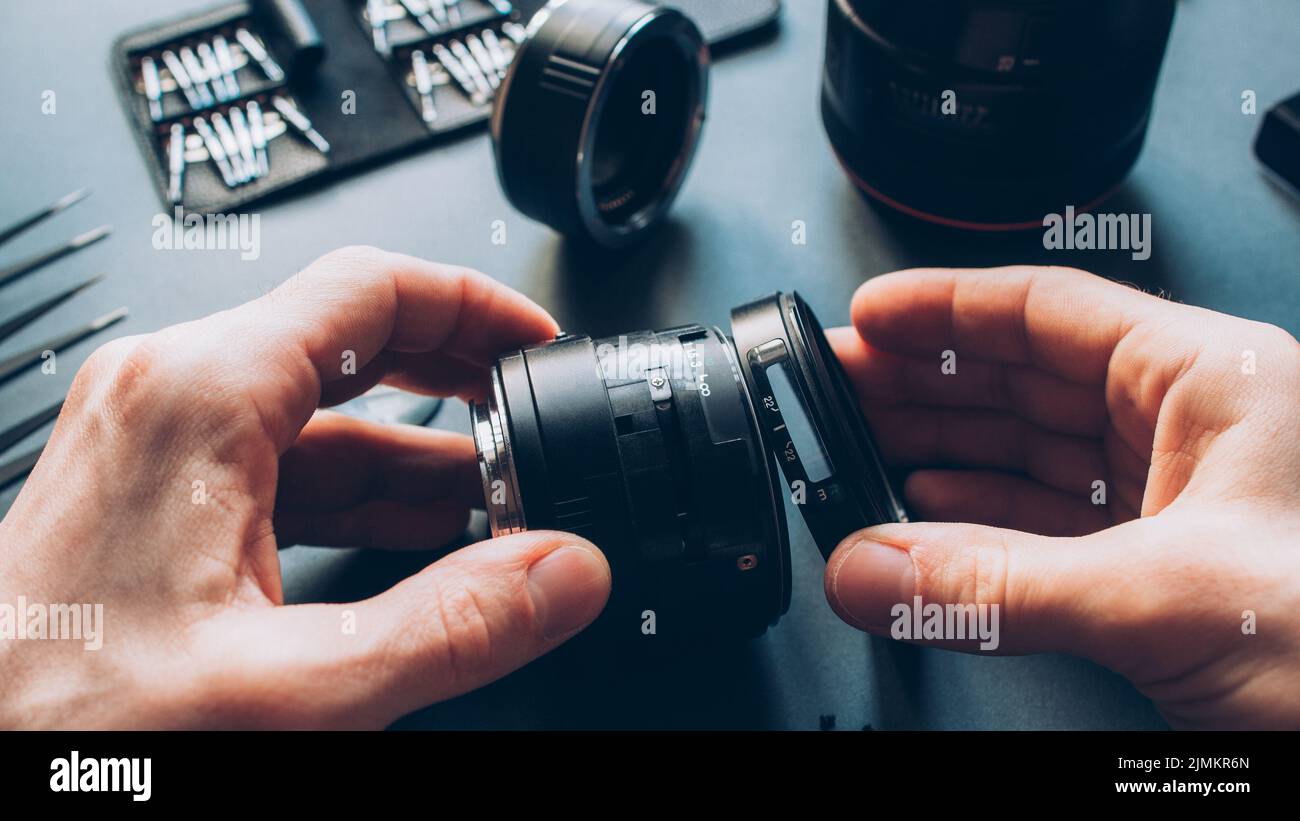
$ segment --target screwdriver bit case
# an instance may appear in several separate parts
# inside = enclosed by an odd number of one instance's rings
[[[397,2],[380,4],[389,10],[384,32],[390,53],[377,51],[366,0],[242,0],[122,35],[112,46],[111,65],[118,91],[162,200],[169,209],[170,162],[168,148],[172,123],[184,126],[187,159],[179,203],[189,212],[222,213],[243,210],[253,203],[434,144],[447,136],[487,122],[492,102],[473,102],[435,58],[432,48],[491,28],[508,47],[503,25],[524,25],[546,0],[494,3],[489,0],[459,0],[457,17],[431,35]],[[243,106],[256,100],[267,117],[266,165],[261,176],[229,188],[195,130],[195,115],[212,120],[211,112],[226,112],[233,105]],[[192,108],[161,59],[162,52],[211,42],[218,33],[231,45],[239,94],[201,109]],[[781,0],[679,0],[669,3],[693,17],[716,51],[771,29],[777,18]],[[421,49],[436,79],[431,96],[438,116],[429,123],[422,116],[422,99],[414,80],[411,53]],[[329,145],[325,154],[281,118],[272,101],[277,95],[291,101]],[[273,81],[234,36],[241,27],[255,35],[285,76]],[[144,57],[152,57],[162,77],[161,117],[154,120],[141,69]]]

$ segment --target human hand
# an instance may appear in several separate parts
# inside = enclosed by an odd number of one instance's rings
[[[825,583],[828,600],[846,622],[888,636],[893,605],[921,596],[924,603],[999,605],[1001,653],[1060,651],[1088,657],[1126,676],[1178,727],[1300,727],[1300,370],[1300,345],[1280,328],[1169,302],[1073,269],[1013,267],[977,271],[913,270],[876,277],[859,288],[851,305],[854,328],[833,329],[831,341],[853,380],[885,461],[914,468],[903,489],[914,515],[929,522],[869,528],[845,539],[827,564]],[[955,353],[956,373],[942,373],[945,350]],[[1094,504],[1098,481],[1104,482],[1105,504]],[[970,641],[939,643],[972,651]]]
[[[364,247],[329,253],[266,297],[206,318],[104,345],[79,372],[45,452],[0,528],[0,602],[102,604],[102,648],[88,651],[81,640],[0,641],[0,727],[382,727],[407,712],[486,684],[560,644],[599,615],[609,592],[610,570],[600,550],[572,534],[531,532],[483,542],[457,551],[376,597],[352,604],[283,606],[277,547],[299,542],[393,548],[432,548],[463,532],[470,508],[483,502],[471,438],[412,426],[383,426],[315,410],[345,400],[382,381],[440,395],[478,396],[494,353],[554,336],[556,323],[528,299],[480,274]]]

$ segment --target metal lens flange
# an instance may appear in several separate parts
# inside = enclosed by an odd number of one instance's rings
[[[487,402],[474,402],[470,404],[471,421],[491,533],[495,537],[521,532],[527,529],[525,518],[519,496],[519,485],[514,465],[508,421],[501,410],[505,407],[499,367],[492,369],[492,391]]]

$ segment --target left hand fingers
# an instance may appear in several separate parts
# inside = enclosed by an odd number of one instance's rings
[[[524,296],[478,272],[368,248],[346,248],[326,255],[268,295],[225,312],[159,332],[153,344],[159,359],[172,365],[177,379],[203,371],[205,395],[246,397],[279,454],[287,450],[321,401],[337,402],[364,391],[394,365],[402,383],[432,393],[474,395],[486,382],[486,367],[498,352],[554,337],[558,326],[547,313]],[[480,372],[479,386],[472,385],[470,368]],[[351,389],[337,390],[339,383],[351,384]]]
[[[281,458],[275,518],[277,540],[281,546],[298,543],[408,549],[426,549],[439,546],[463,531],[470,510],[483,504],[475,449],[470,436],[409,425],[384,425],[330,412],[318,412],[303,430],[297,441]]]
[[[475,544],[452,553],[379,595],[347,604],[301,604],[267,610],[231,610],[209,623],[202,638],[203,660],[216,666],[202,676],[203,715],[215,726],[379,728],[416,709],[473,690],[516,669],[567,640],[599,615],[607,600],[611,578],[608,563],[595,546],[573,534],[531,530]]]

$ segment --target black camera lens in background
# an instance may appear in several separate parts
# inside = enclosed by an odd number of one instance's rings
[[[733,338],[754,403],[760,429],[785,478],[792,498],[797,504],[818,547],[826,559],[845,537],[866,526],[908,520],[907,514],[889,480],[849,382],[817,318],[798,294],[777,293],[732,310]]]
[[[535,15],[498,95],[491,126],[498,177],[507,197],[521,212],[564,233],[611,249],[630,245],[661,220],[679,191],[693,157],[704,118],[708,80],[708,49],[697,27],[679,11],[634,0],[554,0]]]
[[[859,189],[884,204],[927,221],[968,229],[1007,230],[1041,227],[1043,216],[1071,205],[1085,209],[1111,193],[1133,165],[1144,142],[1154,91],[1174,13],[1172,0],[829,0],[822,103],[824,125],[837,156]]]
[[[552,342],[505,354],[493,367],[489,400],[470,405],[490,527],[494,536],[530,529],[556,529],[578,533],[604,549],[613,569],[613,591],[602,622],[632,634],[649,610],[655,614],[656,635],[679,638],[712,635],[756,635],[787,611],[791,594],[789,542],[784,507],[787,496],[799,508],[824,556],[845,536],[862,527],[907,518],[880,464],[851,390],[815,317],[796,295],[777,294],[733,310],[734,342],[719,330],[696,325],[602,339],[564,335]]]

